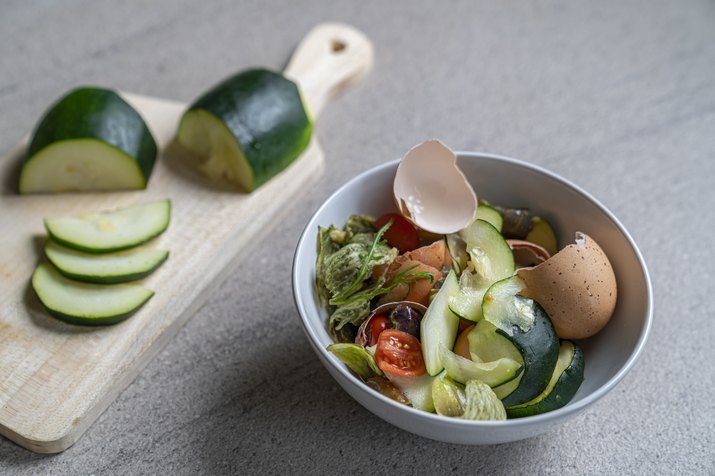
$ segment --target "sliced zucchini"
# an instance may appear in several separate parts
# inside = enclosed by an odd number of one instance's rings
[[[569,341],[563,341],[561,344],[557,363],[551,378],[546,388],[537,397],[521,405],[511,406],[506,408],[507,415],[511,418],[516,418],[539,414],[560,408],[568,403],[579,389],[584,377],[584,356],[580,347]]]
[[[492,283],[505,277],[513,275],[514,270],[514,261],[513,254],[508,244],[499,231],[491,223],[478,219],[459,233],[466,243],[466,249],[470,256],[470,260],[477,274],[483,277],[485,281]]]
[[[486,221],[478,219],[459,233],[466,243],[466,249],[469,255],[468,269],[464,270],[460,278],[460,294],[450,299],[449,305],[451,310],[462,319],[477,322],[482,318],[482,300],[488,288],[495,282],[512,275],[515,268],[514,256],[507,242],[493,225]]]
[[[471,380],[478,380],[483,382],[492,387],[496,387],[513,379],[522,371],[522,365],[516,361],[508,358],[500,358],[494,361],[480,362],[476,362],[465,358],[454,353],[442,345],[440,348],[440,357],[443,365],[448,376],[458,382],[465,384]]]
[[[552,256],[558,252],[558,248],[557,239],[554,231],[548,221],[541,217],[536,216],[532,218],[532,227],[524,239],[535,244],[539,245],[548,251]]]
[[[403,377],[390,373],[385,373],[385,375],[395,387],[397,387],[410,401],[413,407],[424,411],[431,412],[435,411],[434,402],[432,396],[432,388],[435,377],[425,374],[418,377]]]
[[[484,320],[495,326],[495,332],[509,340],[522,356],[524,368],[523,374],[517,387],[512,390],[509,385],[504,389],[499,389],[498,395],[503,399],[505,406],[512,406],[524,403],[534,398],[542,392],[549,382],[559,354],[559,341],[550,319],[541,306],[534,301],[512,293],[515,286],[513,280],[507,279],[496,283],[486,293],[483,306]],[[517,324],[527,319],[531,324],[523,329]],[[482,350],[469,348],[482,358]],[[510,322],[512,327],[505,327]],[[490,354],[490,359],[495,356]]]
[[[171,205],[168,199],[106,212],[85,214],[76,216],[62,217],[45,219],[44,224],[49,234],[56,242],[74,249],[91,253],[103,253],[127,249],[145,242],[157,236],[167,229],[170,219]]]
[[[450,310],[461,319],[472,322],[478,322],[482,317],[482,301],[486,288],[473,288],[460,286],[460,292],[449,300],[449,306]]]
[[[458,417],[464,413],[464,406],[466,402],[464,391],[461,385],[450,378],[444,370],[439,376],[435,377],[432,386],[432,398],[436,413],[443,416]]]
[[[45,254],[53,265],[66,277],[80,281],[109,284],[125,282],[140,279],[150,274],[155,270],[167,259],[169,254],[168,250],[142,249],[133,249],[111,253],[97,254],[84,253],[64,246],[50,239],[45,243]]]
[[[477,209],[476,218],[486,221],[496,228],[500,232],[500,234],[503,226],[503,217],[499,211],[484,201],[480,200]]]
[[[519,276],[514,275],[496,282],[486,292],[482,303],[483,313],[492,324],[510,335],[514,326],[518,326],[523,332],[527,332],[533,325],[535,317],[534,308],[532,299],[524,297],[518,294],[526,287],[523,281]]]
[[[459,319],[449,308],[449,299],[459,292],[459,285],[454,270],[450,270],[437,294],[429,306],[420,323],[420,332],[423,355],[428,375],[437,376],[444,368],[440,358],[440,344],[450,349],[454,346],[459,325]]]
[[[157,149],[155,141],[141,116],[114,91],[99,88],[83,87],[70,92],[49,108],[36,126],[20,176],[19,193],[133,189],[142,189],[146,187],[156,159]]]
[[[249,192],[261,185],[284,169],[303,152],[310,142],[312,131],[312,121],[308,113],[297,85],[280,74],[262,69],[255,69],[240,73],[227,79],[214,87],[193,103],[182,117],[177,134],[178,142],[204,162],[200,167],[206,175],[215,180],[223,178]]]
[[[508,358],[517,362],[523,367],[524,360],[519,350],[507,338],[496,332],[496,327],[486,320],[482,320],[471,330],[467,336],[469,348],[469,352],[473,361],[479,362],[496,360],[500,358]],[[501,399],[513,392],[519,385],[523,376],[523,372],[520,372],[515,378],[505,383],[494,388],[494,392]]]
[[[469,257],[466,251],[466,244],[457,232],[450,234],[444,235],[445,244],[451,259],[456,273],[459,276],[466,267]]]
[[[84,283],[68,279],[60,274],[52,265],[41,263],[36,269],[32,278],[32,285],[41,302],[51,315],[69,323],[94,326],[115,324],[131,316],[154,295],[153,291],[138,285],[124,284],[108,285]]]

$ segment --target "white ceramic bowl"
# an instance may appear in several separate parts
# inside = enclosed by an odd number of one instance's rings
[[[615,271],[618,285],[618,300],[615,313],[607,326],[596,336],[579,342],[585,354],[585,380],[572,401],[563,408],[540,415],[504,421],[465,421],[420,411],[398,403],[368,388],[341,362],[325,349],[332,342],[326,330],[327,312],[320,305],[314,284],[314,265],[316,257],[316,238],[318,226],[342,225],[351,213],[365,213],[377,216],[393,209],[391,188],[398,161],[387,163],[362,173],[337,190],[317,211],[309,221],[298,243],[293,265],[293,286],[294,298],[307,336],[323,365],[342,387],[363,406],[381,418],[403,429],[425,437],[446,442],[465,444],[494,444],[528,438],[544,432],[580,413],[615,387],[631,369],[644,347],[652,321],[652,287],[645,263],[635,243],[618,219],[592,196],[571,182],[542,168],[517,160],[494,155],[477,153],[458,153],[459,165],[480,197],[503,206],[528,207],[545,217],[555,226],[561,247],[572,242],[575,231],[582,231],[593,237],[607,254]]]

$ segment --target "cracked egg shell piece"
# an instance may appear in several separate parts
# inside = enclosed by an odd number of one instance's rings
[[[576,232],[576,243],[567,246],[547,260],[532,268],[523,268],[516,272],[526,285],[521,294],[538,302],[548,313],[559,337],[563,339],[581,339],[589,337],[600,331],[609,321],[615,308],[617,296],[617,287],[615,275],[607,256],[594,240],[584,233]]]

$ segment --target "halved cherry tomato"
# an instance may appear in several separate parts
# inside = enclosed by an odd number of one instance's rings
[[[369,329],[369,337],[368,346],[372,346],[378,344],[378,339],[380,335],[383,331],[389,327],[389,322],[388,318],[383,315],[377,315],[370,318]]]
[[[419,340],[410,334],[394,329],[386,329],[379,335],[375,357],[379,368],[384,372],[404,377],[417,377],[425,373],[426,370]]]
[[[378,230],[388,223],[392,219],[393,223],[383,236],[388,243],[399,250],[400,254],[413,250],[419,247],[419,236],[416,227],[400,214],[394,213],[387,213],[376,220],[374,224]]]

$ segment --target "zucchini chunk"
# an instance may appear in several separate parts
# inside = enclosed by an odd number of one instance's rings
[[[170,219],[171,205],[169,199],[127,207],[118,210],[74,216],[51,218],[45,219],[44,223],[50,237],[61,244],[74,249],[90,253],[103,253],[117,251],[130,248],[145,242],[164,232],[168,226]]]
[[[280,74],[263,69],[253,69],[234,75],[214,87],[194,102],[182,117],[177,134],[177,142],[204,162],[200,169],[213,180],[224,179],[249,192],[260,186],[283,170],[305,150],[310,141],[313,125],[297,85]]]
[[[583,381],[584,375],[584,359],[583,352],[580,347],[570,341],[562,341],[560,348],[558,360],[551,378],[546,388],[537,397],[523,404],[506,408],[507,415],[511,418],[524,417],[543,413],[563,407],[573,398]]]
[[[32,278],[32,285],[39,299],[50,314],[66,322],[73,324],[96,326],[115,324],[131,316],[154,295],[153,291],[138,285],[124,284],[108,285],[84,283],[71,280],[63,276],[49,264],[43,263],[36,268]]]
[[[50,239],[45,243],[45,253],[49,260],[61,274],[71,279],[87,282],[111,284],[136,280],[147,276],[155,270],[167,259],[169,254],[168,250],[144,249],[131,249],[112,253],[96,254],[85,253],[61,245]]]
[[[542,392],[550,380],[559,355],[559,341],[551,321],[544,309],[535,301],[516,294],[520,288],[515,281],[518,277],[504,279],[492,285],[485,295],[483,306],[484,320],[493,328],[492,332],[495,332],[509,341],[522,356],[524,370],[516,389],[510,381],[505,388],[499,387],[494,391],[503,401],[506,407],[523,404],[534,398]],[[481,321],[478,326],[480,332],[486,332],[489,327]],[[470,345],[470,350],[483,359],[480,348],[473,349]],[[505,352],[501,357],[510,357],[514,354]]]
[[[21,172],[19,186],[19,193],[117,190],[146,188],[157,156],[157,146],[145,122],[135,109],[126,102],[114,91],[91,87],[83,87],[71,91],[48,109],[35,128]]]

